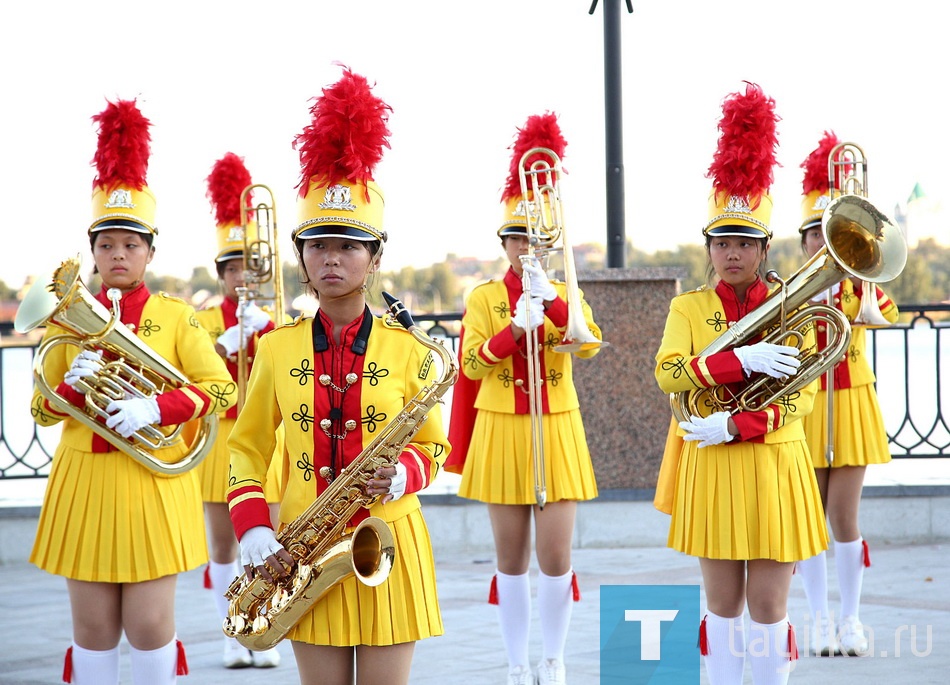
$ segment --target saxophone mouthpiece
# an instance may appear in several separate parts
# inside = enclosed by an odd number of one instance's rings
[[[415,325],[411,316],[402,302],[387,292],[383,291],[382,295],[387,304],[391,316],[395,319],[408,330]]]

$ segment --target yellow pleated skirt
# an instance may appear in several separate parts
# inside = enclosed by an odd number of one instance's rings
[[[891,462],[890,448],[879,404],[873,383],[852,388],[835,390],[833,400],[834,424],[833,436],[834,460],[830,467],[857,466]],[[827,392],[821,391],[816,394],[813,411],[803,419],[806,437],[814,468],[829,468],[826,457],[827,405]]]
[[[227,501],[226,494],[228,483],[230,460],[230,452],[226,443],[236,421],[237,420],[219,417],[219,427],[215,442],[210,452],[196,468],[201,485],[202,502],[223,503]],[[269,503],[280,503],[283,487],[283,469],[284,431],[282,425],[277,432],[277,445],[264,484],[265,499]]]
[[[92,453],[76,450],[61,443],[54,456],[30,561],[47,572],[73,579],[94,582],[129,583],[147,581],[193,569],[207,562],[208,558],[199,481],[194,469],[175,477],[157,476],[122,452]]]
[[[531,448],[531,431],[530,416],[478,410],[458,492],[458,496],[494,504],[536,504],[534,466]],[[580,410],[542,415],[545,461],[545,488],[548,502],[563,500],[590,500],[599,496]]]
[[[361,583],[353,576],[334,586],[288,634],[288,639],[315,645],[344,646],[368,645],[381,646],[404,643],[441,635],[443,628],[436,587],[435,567],[429,535],[421,510],[417,509],[407,515],[388,524],[395,535],[396,550],[394,566],[387,580],[377,587],[369,587]]]
[[[809,558],[826,549],[828,544],[827,531],[817,483],[804,440],[773,444],[739,443],[697,448],[695,442],[685,442],[677,468],[668,544],[672,548],[690,555],[704,558],[740,560],[765,559],[788,562]]]

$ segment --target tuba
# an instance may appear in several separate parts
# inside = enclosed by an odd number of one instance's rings
[[[234,580],[226,593],[230,605],[223,632],[251,650],[266,650],[276,645],[314,604],[337,584],[354,574],[360,582],[372,587],[385,582],[392,568],[396,550],[393,534],[386,523],[377,517],[367,517],[350,533],[345,532],[346,523],[356,511],[371,504],[376,498],[366,494],[366,484],[379,467],[392,465],[425,421],[429,412],[458,378],[457,360],[440,342],[431,338],[415,324],[401,302],[384,292],[383,296],[389,306],[390,316],[404,325],[418,342],[439,356],[442,363],[441,377],[418,392],[380,433],[303,513],[277,533],[277,540],[294,557],[296,564],[287,578],[276,578],[272,584],[256,574],[249,580],[244,573]],[[322,478],[330,475],[320,470]]]
[[[241,194],[239,207],[248,208],[242,212],[242,230],[244,238],[244,253],[245,257],[244,286],[237,289],[238,299],[238,322],[240,333],[239,340],[245,340],[243,311],[248,303],[260,301],[272,302],[276,318],[275,325],[279,327],[284,323],[283,283],[277,238],[276,207],[272,191],[267,185],[255,184],[245,187]],[[239,410],[243,407],[248,380],[247,347],[241,344],[238,351],[237,378],[238,393],[237,406]],[[249,207],[248,201],[252,193],[257,189],[266,194],[268,199],[260,201]],[[252,222],[257,226],[256,238],[249,229]],[[271,292],[264,292],[261,286],[272,283]]]
[[[716,412],[760,411],[783,396],[797,391],[817,379],[841,360],[850,342],[850,324],[845,315],[831,305],[813,304],[802,307],[812,298],[848,276],[871,283],[886,282],[898,276],[906,262],[906,244],[899,228],[862,196],[847,193],[831,201],[822,216],[822,229],[825,245],[786,282],[781,280],[775,272],[770,272],[769,280],[782,283],[757,308],[742,318],[698,354],[706,356],[744,344],[767,332],[764,341],[779,344],[793,344],[799,348],[801,365],[796,375],[781,380],[758,374],[738,394],[721,385],[670,394],[671,408],[677,421],[686,421],[692,415],[703,416]],[[802,347],[807,330],[815,325],[827,327],[828,343],[822,350]]]
[[[157,475],[172,476],[181,474],[196,466],[210,451],[217,433],[218,421],[214,413],[202,417],[188,452],[176,462],[161,461],[152,451],[172,446],[184,438],[182,431],[185,424],[174,426],[145,426],[127,439],[106,426],[104,421],[109,415],[105,410],[111,401],[132,398],[147,398],[191,384],[189,379],[120,323],[120,292],[114,288],[108,292],[112,305],[111,312],[92,296],[79,277],[80,260],[78,256],[64,261],[44,283],[38,281],[30,290],[17,310],[14,329],[23,334],[49,322],[70,332],[51,337],[41,344],[34,357],[33,372],[38,391],[57,409],[68,414]],[[81,410],[57,394],[46,378],[44,364],[46,355],[55,347],[64,343],[86,349],[99,349],[105,352],[101,369],[95,374],[81,379],[77,384],[85,392],[85,405]]]
[[[575,270],[573,251],[568,239],[563,216],[564,212],[559,181],[563,172],[559,156],[550,148],[536,147],[524,152],[519,163],[519,178],[525,205],[525,216],[527,235],[533,253],[520,257],[524,264],[536,258],[542,260],[557,251],[563,251],[568,320],[561,344],[554,347],[555,351],[567,353],[591,350],[610,345],[592,335],[586,324]],[[544,443],[542,426],[543,402],[541,388],[540,351],[537,337],[532,333],[525,335],[526,343],[529,406],[532,440],[532,456],[536,501],[541,509],[546,502]],[[523,290],[526,300],[530,298],[530,279],[524,275]],[[559,238],[562,242],[561,248],[554,247]]]

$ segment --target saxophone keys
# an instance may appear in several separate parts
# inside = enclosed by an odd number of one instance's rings
[[[252,625],[251,634],[256,635],[262,635],[270,628],[270,621],[264,616],[259,616],[254,619]]]
[[[229,616],[224,619],[222,629],[228,636],[233,637],[242,633],[246,626],[246,621],[244,617],[238,614],[239,615]]]

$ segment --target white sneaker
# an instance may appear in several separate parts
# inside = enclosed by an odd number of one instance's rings
[[[251,652],[233,638],[225,638],[225,642],[223,660],[224,667],[230,669],[246,668],[253,664]]]
[[[820,623],[813,624],[811,636],[811,650],[813,655],[818,656],[833,656],[840,655],[841,653],[836,637],[835,632],[829,619],[821,619]]]
[[[276,667],[280,664],[281,658],[280,654],[276,648],[272,648],[267,650],[252,652],[253,666],[257,668],[269,668]]]
[[[566,681],[566,675],[564,663],[557,659],[542,659],[538,666],[538,685],[565,685]]]
[[[507,683],[510,685],[536,685],[536,681],[534,675],[529,668],[520,665],[509,670]]]
[[[850,656],[863,656],[867,654],[869,645],[868,640],[861,623],[858,617],[852,615],[844,617],[839,625],[837,638],[841,652]]]

